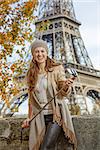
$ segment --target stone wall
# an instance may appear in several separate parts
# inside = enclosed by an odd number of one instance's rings
[[[91,116],[79,116],[81,117],[74,116],[73,118],[73,122],[77,139],[78,143],[78,150],[100,150],[100,118],[98,115],[97,117]],[[21,123],[23,120],[23,118],[3,118],[5,119],[0,119],[0,150],[28,150],[28,137],[29,129],[24,129],[23,132],[23,140],[22,145],[20,140],[21,138]],[[61,135],[58,146],[57,150],[68,150],[66,148],[66,144],[65,139],[63,135]],[[63,146],[63,149],[62,148]]]

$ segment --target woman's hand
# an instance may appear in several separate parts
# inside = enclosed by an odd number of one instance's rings
[[[67,85],[69,86],[67,87],[72,86],[73,82],[74,82],[75,78],[69,78],[65,81],[65,85]]]
[[[24,120],[22,124],[22,128],[28,128],[29,127],[30,119],[28,118]]]

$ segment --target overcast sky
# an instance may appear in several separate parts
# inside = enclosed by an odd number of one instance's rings
[[[77,20],[78,20],[83,24],[80,27],[80,32],[86,48],[89,54],[90,58],[91,59],[93,64],[95,68],[100,70],[100,0],[73,0],[74,4],[74,8]]]

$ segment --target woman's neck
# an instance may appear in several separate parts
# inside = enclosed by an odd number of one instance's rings
[[[40,64],[39,65],[39,73],[43,73],[46,72],[45,69],[45,62]]]

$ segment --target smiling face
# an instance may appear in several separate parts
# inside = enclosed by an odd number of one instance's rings
[[[37,61],[38,64],[45,63],[45,62],[47,59],[47,52],[45,48],[41,47],[37,47],[33,52],[32,54],[35,61]]]

